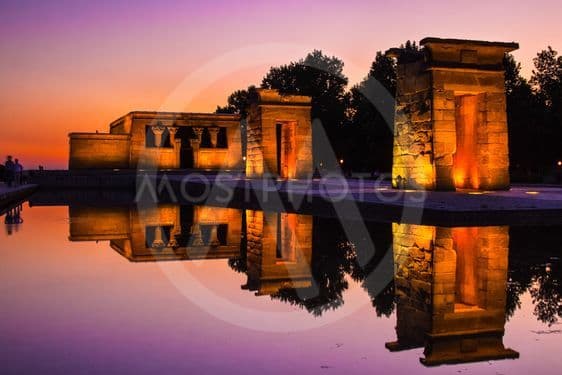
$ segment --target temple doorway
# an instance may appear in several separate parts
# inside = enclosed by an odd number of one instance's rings
[[[194,168],[194,162],[193,151],[192,147],[188,144],[186,146],[186,142],[182,140],[182,144],[180,150],[180,168],[183,169],[190,169]]]
[[[277,123],[276,128],[277,152],[277,165],[279,176],[284,179],[292,179],[296,178],[296,167],[297,163],[296,152],[296,122],[283,122],[281,123]]]
[[[453,162],[453,176],[456,189],[477,189],[480,187],[478,151],[478,134],[477,134],[479,123],[479,95],[463,95],[455,97],[456,147],[456,151]]]
[[[176,139],[181,139],[181,145],[179,151],[180,155],[179,156],[180,161],[179,165],[180,169],[190,169],[194,168],[194,161],[193,148],[191,143],[191,139],[195,138],[195,135],[190,127],[180,127],[176,135]]]
[[[480,268],[483,266],[479,260],[479,236],[480,238],[479,228],[473,227],[461,228],[453,228],[452,232],[454,246],[456,253],[455,311],[461,311],[482,308],[482,297],[479,295],[484,284],[480,279],[483,273]]]
[[[286,262],[294,262],[296,259],[297,240],[296,235],[298,220],[297,214],[283,213],[278,214],[277,231],[277,237],[276,260]]]

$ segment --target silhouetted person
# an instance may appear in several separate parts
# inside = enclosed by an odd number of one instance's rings
[[[23,166],[19,163],[19,159],[16,158],[15,160],[14,167],[15,186],[19,186],[22,184]]]
[[[5,180],[8,187],[11,187],[13,184],[15,173],[15,165],[13,161],[12,160],[12,156],[8,155],[5,164]]]

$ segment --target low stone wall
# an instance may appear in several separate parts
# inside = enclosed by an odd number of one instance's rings
[[[100,169],[123,168],[129,168],[130,136],[121,134],[76,133],[71,133],[69,136],[70,147],[69,162],[69,169]]]

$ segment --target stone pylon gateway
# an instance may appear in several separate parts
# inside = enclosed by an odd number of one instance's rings
[[[519,48],[518,43],[507,43],[449,39],[427,38],[419,42],[423,49],[417,50],[400,48],[387,51],[387,56],[397,58],[397,86],[392,179],[393,188],[437,190],[474,189],[481,190],[501,190],[509,188],[508,130],[503,59],[505,54]]]
[[[311,98],[306,96],[292,95],[282,95],[277,90],[257,89],[249,107],[247,134],[247,151],[246,176],[250,178],[261,178],[269,175],[284,179],[302,179],[311,178],[313,171],[311,110]]]

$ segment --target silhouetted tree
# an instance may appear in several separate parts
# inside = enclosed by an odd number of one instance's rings
[[[558,322],[562,315],[562,285],[560,277],[560,271],[559,262],[554,263],[549,263],[544,267],[537,267],[530,289],[530,293],[533,299],[535,306],[534,313],[541,322],[546,323],[550,326]]]
[[[539,98],[547,108],[558,107],[560,104],[560,100],[562,80],[562,56],[558,56],[558,53],[549,46],[546,50],[539,52],[534,60],[533,59],[535,68],[532,75],[531,82]]]
[[[537,175],[537,154],[533,155],[529,155],[529,149],[537,149],[542,141],[537,131],[537,113],[539,109],[530,85],[520,74],[521,66],[511,54],[506,54],[504,59],[505,75],[505,84],[507,104],[508,128],[510,150],[510,162],[512,173],[516,180],[527,180]]]
[[[509,279],[507,289],[506,315],[509,319],[521,305],[521,295],[528,291],[531,295],[534,306],[534,313],[538,320],[551,325],[557,322],[562,316],[562,267],[558,252],[560,240],[560,233],[557,228],[547,227],[510,227]]]
[[[536,126],[537,136],[541,139],[540,146],[533,149],[532,151],[537,154],[537,163],[545,169],[544,174],[551,170],[555,163],[561,157],[562,140],[562,57],[558,56],[557,52],[550,47],[547,49],[539,52],[534,60],[534,68],[530,82],[533,88],[534,93],[539,106],[537,113],[530,113],[536,120]]]
[[[379,51],[376,55],[366,78],[351,89],[351,98],[350,109],[352,128],[350,136],[353,140],[349,143],[354,145],[350,158],[354,169],[365,171],[378,170],[382,172],[390,172],[392,167],[393,145],[393,129],[395,105],[396,85],[396,62]],[[420,50],[415,42],[408,41],[400,47],[413,53]]]
[[[249,86],[248,89],[242,90],[238,90],[234,92],[228,97],[227,101],[227,105],[222,107],[218,105],[215,113],[240,114],[243,119],[247,116],[247,110],[249,102],[249,98],[252,92],[256,90],[255,86]]]
[[[315,316],[320,316],[326,311],[338,309],[343,303],[343,292],[348,289],[348,283],[345,279],[346,270],[351,249],[350,247],[341,246],[327,251],[314,251],[311,263],[311,271],[313,279],[312,287],[295,289],[296,288],[284,288],[279,290],[276,294],[272,295],[272,299],[278,299],[286,303],[303,308]]]
[[[352,140],[348,143],[354,146],[350,149],[348,158],[355,170],[372,171],[376,169],[387,172],[391,171],[392,163],[394,100],[396,88],[396,71],[395,62],[380,52],[378,52],[367,77],[360,83],[351,88],[351,116],[352,127],[350,133]],[[390,116],[383,116],[382,111],[386,111]]]

